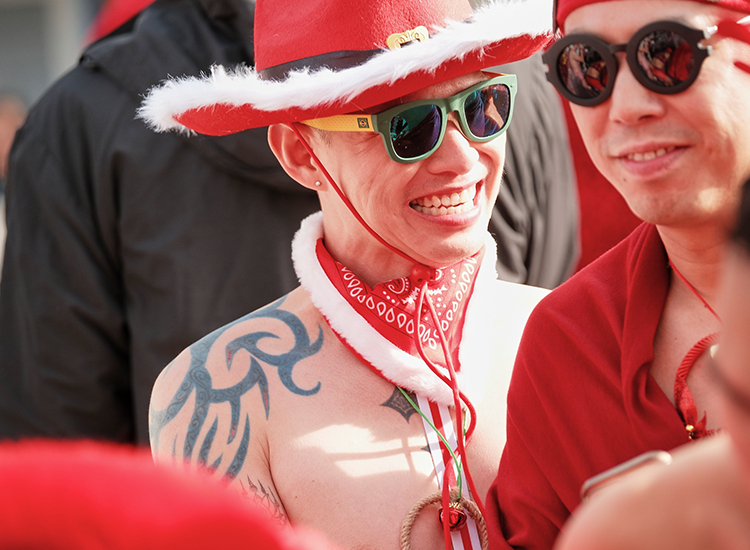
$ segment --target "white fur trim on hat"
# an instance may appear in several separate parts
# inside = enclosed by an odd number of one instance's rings
[[[185,130],[173,117],[187,111],[219,104],[236,106],[250,104],[260,111],[281,111],[293,108],[305,109],[347,101],[376,86],[392,83],[418,71],[432,72],[449,59],[460,59],[472,52],[479,51],[504,39],[527,35],[534,37],[549,34],[552,24],[552,0],[498,0],[488,6],[477,10],[474,17],[466,21],[449,23],[426,41],[393,51],[385,50],[361,65],[339,71],[323,70],[294,72],[284,81],[263,81],[252,68],[242,67],[231,70],[221,66],[214,66],[210,75],[199,78],[187,77],[168,80],[150,90],[138,112],[138,117],[144,120],[156,131]]]

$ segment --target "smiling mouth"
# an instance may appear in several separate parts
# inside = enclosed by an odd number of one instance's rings
[[[476,195],[476,185],[466,189],[459,193],[453,193],[449,195],[422,197],[411,202],[410,206],[417,211],[424,214],[435,216],[441,216],[464,213],[470,210],[474,207],[474,199]]]
[[[625,156],[627,159],[632,161],[639,162],[644,162],[654,160],[654,159],[665,155],[675,150],[677,148],[673,146],[672,147],[660,148],[654,151],[650,151],[641,153],[631,153]]]

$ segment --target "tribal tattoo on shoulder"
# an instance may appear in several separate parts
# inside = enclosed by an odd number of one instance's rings
[[[273,303],[213,332],[190,347],[190,366],[177,392],[165,410],[151,410],[151,422],[150,429],[153,446],[158,448],[160,432],[183,408],[191,395],[195,394],[195,403],[186,437],[181,452],[173,444],[172,455],[187,460],[195,460],[199,466],[216,470],[226,461],[230,462],[225,474],[225,478],[234,479],[241,469],[247,456],[250,438],[250,424],[249,415],[245,413],[240,444],[233,456],[220,455],[212,464],[208,464],[208,457],[219,427],[219,418],[215,419],[205,436],[195,457],[196,445],[212,405],[229,403],[231,412],[228,445],[234,441],[240,429],[241,415],[240,399],[252,389],[258,387],[267,419],[270,411],[270,400],[268,380],[265,367],[275,367],[280,380],[290,392],[307,397],[320,391],[320,381],[315,387],[308,389],[301,388],[293,381],[292,372],[298,362],[315,354],[321,349],[323,342],[323,331],[319,325],[317,339],[312,343],[307,329],[299,318],[291,312],[279,309],[285,298]],[[250,367],[247,375],[233,386],[215,390],[206,363],[209,352],[218,338],[228,329],[244,321],[259,318],[269,318],[281,321],[291,330],[294,340],[294,346],[286,352],[276,355],[262,351],[257,344],[267,338],[280,339],[279,335],[267,331],[251,332],[229,342],[224,350],[227,370],[231,369],[233,359],[239,350],[246,350],[250,355]]]

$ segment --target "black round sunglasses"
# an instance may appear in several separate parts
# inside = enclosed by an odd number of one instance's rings
[[[594,36],[586,34],[572,34],[559,39],[541,58],[549,67],[546,77],[565,98],[576,104],[584,106],[595,106],[605,101],[611,94],[619,65],[615,53],[624,51],[627,62],[634,76],[646,88],[659,94],[676,94],[688,88],[698,76],[702,63],[711,53],[711,47],[702,45],[701,41],[711,37],[716,31],[716,26],[701,30],[673,21],[659,21],[648,25],[637,31],[626,44],[611,45]]]

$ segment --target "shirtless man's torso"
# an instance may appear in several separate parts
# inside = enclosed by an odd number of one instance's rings
[[[183,352],[164,371],[155,385],[151,407],[152,447],[157,460],[185,460],[196,466],[214,469],[240,491],[263,503],[279,521],[317,529],[342,548],[398,548],[402,521],[419,501],[440,491],[422,419],[405,395],[392,383],[361,362],[339,339],[301,286],[282,299],[212,333]],[[462,369],[460,387],[466,388],[477,415],[477,428],[467,447],[467,462],[481,500],[494,478],[505,439],[505,397],[513,361],[526,317],[546,291],[493,280],[473,298],[494,315],[483,316],[484,329],[497,336],[485,347],[486,365],[471,364]],[[438,503],[425,508],[415,519],[411,538],[413,549],[431,549],[443,546]],[[416,395],[408,393],[416,405]]]

